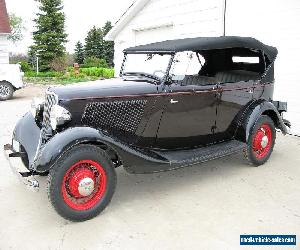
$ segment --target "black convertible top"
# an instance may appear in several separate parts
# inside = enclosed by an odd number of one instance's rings
[[[275,60],[278,52],[276,48],[271,46],[266,45],[256,39],[249,37],[227,36],[223,36],[221,37],[210,37],[188,38],[184,39],[170,40],[132,47],[125,49],[123,53],[131,53],[154,52],[159,52],[172,53],[191,50],[192,51],[211,50],[218,49],[241,48],[246,48],[250,49],[259,50],[265,53],[268,58],[271,62]]]

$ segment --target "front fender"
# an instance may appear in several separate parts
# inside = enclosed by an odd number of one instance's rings
[[[82,143],[93,142],[108,143],[111,139],[103,134],[102,132],[90,127],[72,127],[62,132],[58,133],[52,138],[47,142],[41,150],[37,159],[35,162],[35,168],[37,172],[44,172],[49,170],[54,164],[63,154],[65,152],[71,148],[77,145]]]
[[[159,156],[149,155],[145,152],[142,152],[136,149],[124,144],[115,138],[113,138],[96,129],[89,127],[74,127],[66,130],[55,135],[51,140],[47,142],[41,150],[37,159],[34,167],[37,172],[44,172],[49,171],[54,164],[61,158],[63,154],[73,147],[80,144],[86,143],[99,144],[105,145],[109,147],[115,152],[116,152],[119,158],[122,162],[124,166],[128,166],[132,164],[145,164],[147,161],[149,166],[154,165],[167,163],[163,160],[165,159],[160,159]]]
[[[264,100],[257,100],[257,101],[251,104],[250,105],[247,110],[241,121],[237,130],[236,137],[236,139],[240,140],[244,142],[247,142],[250,134],[251,129],[255,124],[261,115],[268,115],[274,122],[276,128],[280,129],[283,134],[287,134],[287,129],[282,118],[277,109],[272,102],[271,102]]]

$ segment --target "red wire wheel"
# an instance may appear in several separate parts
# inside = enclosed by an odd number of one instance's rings
[[[272,145],[272,130],[269,124],[265,124],[261,125],[254,135],[253,139],[252,148],[253,152],[257,159],[261,159],[265,157],[266,157],[270,150]]]
[[[72,165],[64,175],[62,183],[61,190],[65,203],[70,207],[75,210],[81,211],[90,209],[94,207],[101,199],[103,197],[106,190],[107,182],[107,177],[104,168],[98,163],[94,161],[90,160],[81,160]]]
[[[113,196],[117,182],[117,178],[114,166],[108,154],[102,149],[95,145],[84,144],[73,147],[66,151],[50,170],[48,176],[48,197],[56,212],[64,218],[76,222],[88,220],[100,214],[109,204]]]

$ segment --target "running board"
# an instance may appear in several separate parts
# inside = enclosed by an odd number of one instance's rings
[[[135,154],[132,163],[124,165],[125,170],[131,173],[138,174],[161,172],[172,170],[193,165],[198,164],[233,154],[239,152],[246,148],[246,144],[242,142],[234,140],[229,141],[216,144],[195,149],[185,150],[178,150],[166,151],[154,150],[147,154],[144,154],[139,151],[134,151],[140,154]]]
[[[241,151],[246,148],[246,144],[242,142],[234,140],[230,140],[232,141],[224,142],[208,146],[190,150],[171,151],[159,152],[156,151],[156,153],[168,160],[171,166],[171,168],[175,168],[187,166],[205,162],[233,154]]]

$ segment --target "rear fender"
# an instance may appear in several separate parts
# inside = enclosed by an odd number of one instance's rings
[[[242,118],[237,129],[237,131],[235,137],[237,139],[244,142],[247,142],[250,134],[251,129],[262,115],[266,115],[270,117],[273,121],[275,125],[276,128],[281,130],[281,131],[284,135],[287,134],[287,129],[285,125],[282,117],[279,113],[277,109],[272,102],[267,101],[263,100],[257,100],[257,101],[251,104],[250,105],[247,110],[245,114]]]

